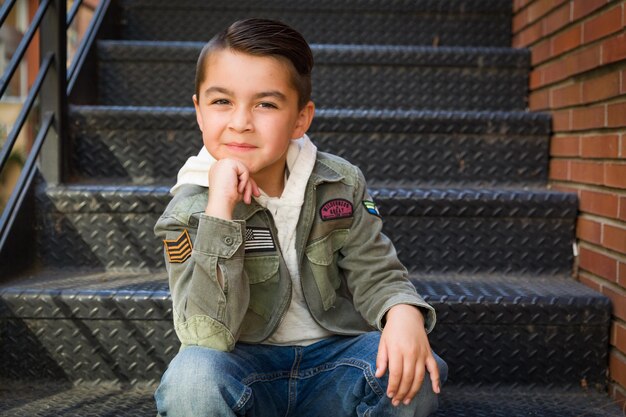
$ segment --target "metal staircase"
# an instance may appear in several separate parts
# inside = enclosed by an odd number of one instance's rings
[[[172,325],[172,312],[161,244],[151,230],[170,198],[168,191],[186,158],[197,153],[202,143],[191,104],[195,61],[204,41],[236,19],[253,16],[280,19],[300,30],[312,46],[316,62],[313,74],[313,98],[319,110],[308,134],[320,149],[338,154],[361,166],[384,220],[385,227],[419,292],[437,308],[438,320],[430,344],[449,363],[449,380],[442,393],[439,417],[484,416],[616,417],[623,414],[606,396],[610,300],[572,279],[577,196],[547,189],[550,116],[526,111],[529,52],[510,48],[511,0],[322,0],[210,1],[122,0],[101,2],[99,18],[69,98],[62,163],[66,168],[60,182],[35,175],[0,258],[0,416],[152,416],[156,413],[151,396],[160,377],[179,347]],[[19,261],[29,253],[25,268]]]

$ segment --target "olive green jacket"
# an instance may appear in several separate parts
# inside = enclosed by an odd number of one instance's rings
[[[235,208],[232,222],[204,215],[208,199],[208,188],[195,185],[184,185],[178,191],[155,226],[155,233],[164,240],[166,264],[172,297],[175,329],[183,345],[199,345],[225,351],[232,350],[236,342],[260,343],[269,337],[278,326],[290,303],[292,280],[281,254],[272,217],[268,211],[254,201],[249,205],[240,202]],[[407,271],[398,259],[392,243],[382,232],[382,221],[366,189],[365,179],[359,169],[339,157],[319,152],[314,168],[308,182],[296,234],[296,249],[300,264],[301,284],[305,299],[314,319],[324,328],[336,334],[355,335],[383,327],[385,313],[396,304],[410,304],[420,307],[425,314],[427,333],[435,326],[435,311],[417,293],[407,278]],[[217,268],[222,272],[223,288],[218,281]]]

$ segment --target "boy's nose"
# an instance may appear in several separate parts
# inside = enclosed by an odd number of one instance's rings
[[[250,131],[253,129],[252,118],[250,113],[251,112],[244,108],[238,108],[233,111],[231,119],[230,118],[229,128],[238,132]]]

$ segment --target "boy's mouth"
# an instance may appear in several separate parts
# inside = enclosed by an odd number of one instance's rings
[[[256,146],[245,143],[241,143],[233,142],[231,143],[227,143],[226,145],[229,150],[236,151],[247,151],[251,150],[256,149]]]

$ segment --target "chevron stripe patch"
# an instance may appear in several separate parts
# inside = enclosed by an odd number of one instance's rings
[[[173,240],[164,240],[165,249],[170,263],[182,263],[186,261],[191,255],[192,251],[192,244],[187,230],[184,230],[179,237]]]

